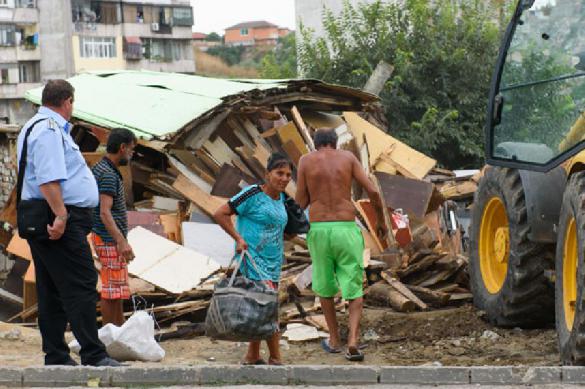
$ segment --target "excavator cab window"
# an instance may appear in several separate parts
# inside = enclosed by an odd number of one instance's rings
[[[548,171],[585,148],[585,28],[585,2],[581,0],[521,0],[507,30],[494,76],[490,95],[487,125],[487,160],[489,164],[539,171]]]

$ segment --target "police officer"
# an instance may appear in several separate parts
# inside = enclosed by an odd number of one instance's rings
[[[120,366],[118,362],[109,357],[97,334],[96,311],[97,294],[96,290],[97,276],[87,238],[92,226],[92,209],[98,205],[99,196],[96,182],[78,147],[70,135],[71,125],[68,121],[72,116],[75,89],[66,80],[50,80],[42,92],[42,105],[35,116],[24,126],[18,137],[18,157],[20,157],[26,129],[37,121],[28,139],[27,161],[21,199],[45,199],[56,217],[47,228],[49,239],[28,239],[35,265],[38,300],[38,319],[46,365],[78,365],[71,357],[64,339],[64,333],[68,322],[81,347],[80,355],[82,364],[97,366]]]

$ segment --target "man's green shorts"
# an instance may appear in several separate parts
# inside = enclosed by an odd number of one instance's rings
[[[340,289],[345,300],[352,300],[363,296],[363,273],[364,269],[363,262],[364,241],[361,231],[355,222],[312,222],[310,228],[307,239],[312,261],[312,289],[318,296],[327,298],[335,296]]]

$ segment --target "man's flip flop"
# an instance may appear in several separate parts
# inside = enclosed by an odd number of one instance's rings
[[[255,361],[246,361],[242,362],[242,365],[266,365],[266,363],[263,359],[259,359]]]
[[[365,357],[361,350],[358,349],[352,352],[352,351],[348,349],[345,355],[345,358],[349,361],[355,362],[359,362],[364,361],[364,357]]]
[[[329,343],[329,339],[322,339],[321,341],[321,345],[324,351],[328,353],[341,353],[341,351],[339,348],[335,348],[331,347]]]

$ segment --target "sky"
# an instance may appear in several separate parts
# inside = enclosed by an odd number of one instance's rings
[[[190,0],[194,11],[194,24],[193,31],[207,33],[216,32],[223,36],[225,28],[242,22],[258,20],[265,20],[281,27],[295,28],[295,15],[294,0]]]

